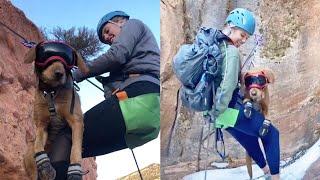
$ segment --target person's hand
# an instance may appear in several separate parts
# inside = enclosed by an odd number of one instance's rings
[[[84,80],[85,78],[84,74],[78,69],[74,69],[72,72],[72,74],[73,80],[77,82],[78,83]]]

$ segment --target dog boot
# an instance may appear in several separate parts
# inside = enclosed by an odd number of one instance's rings
[[[270,120],[265,119],[263,122],[263,124],[260,129],[259,132],[259,134],[262,138],[263,136],[264,138],[265,134],[266,136],[269,130],[270,124],[271,124]]]
[[[245,103],[244,106],[244,114],[246,118],[250,118],[252,113],[253,104],[249,101]]]
[[[36,153],[34,157],[35,157],[38,174],[38,178],[42,180],[54,180],[56,175],[56,171],[55,170],[52,166],[50,162],[50,160],[46,153],[43,151]]]
[[[84,175],[88,173],[90,171],[85,172],[85,173],[83,172],[80,164],[76,163],[74,164],[70,164],[68,169],[67,176],[67,180],[82,180],[82,175]]]

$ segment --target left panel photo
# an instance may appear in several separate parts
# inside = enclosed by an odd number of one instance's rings
[[[160,11],[159,2],[143,0],[138,2],[124,1],[110,1],[104,3],[97,1],[85,2],[44,1],[34,0],[26,2],[19,0],[0,0],[0,140],[0,179],[14,179],[79,180],[134,179],[160,179],[160,94]]]

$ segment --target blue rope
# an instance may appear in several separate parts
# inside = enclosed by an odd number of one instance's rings
[[[215,142],[215,147],[216,151],[222,159],[224,161],[226,157],[225,150],[225,146],[223,137],[223,133],[221,129],[222,128],[216,128],[216,132],[215,133],[216,137]],[[219,151],[218,146],[218,142],[221,141],[221,143],[220,143],[223,149],[223,152]]]

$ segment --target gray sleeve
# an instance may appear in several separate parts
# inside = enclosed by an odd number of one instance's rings
[[[87,64],[89,68],[89,74],[85,77],[87,78],[99,75],[108,72],[116,72],[120,70],[121,66],[129,60],[132,53],[136,45],[139,41],[145,30],[142,22],[138,20],[128,20],[122,27],[122,29],[119,35],[115,40],[108,50],[108,51],[92,61]]]

